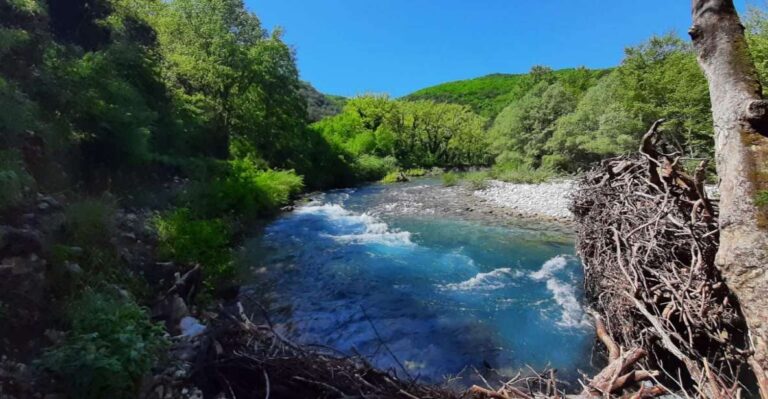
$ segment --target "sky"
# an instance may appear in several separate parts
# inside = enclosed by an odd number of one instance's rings
[[[546,65],[556,69],[581,66],[603,68],[620,64],[625,47],[640,44],[652,35],[674,31],[686,38],[690,22],[690,0],[336,0],[245,0],[248,9],[258,15],[266,29],[281,27],[284,31],[284,40],[296,50],[301,77],[324,93],[348,96],[369,93],[385,93],[398,97],[439,83],[477,77],[493,73],[525,73],[534,65]],[[743,13],[749,0],[736,0],[737,8]]]

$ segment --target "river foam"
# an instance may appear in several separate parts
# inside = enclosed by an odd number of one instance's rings
[[[472,290],[495,290],[507,287],[517,275],[511,268],[500,268],[486,273],[479,273],[473,277],[463,282],[440,285],[440,288],[447,290],[463,291]]]
[[[560,326],[570,328],[589,328],[591,325],[586,313],[576,297],[576,288],[574,284],[563,281],[556,276],[556,273],[564,269],[573,257],[559,255],[545,262],[539,270],[529,274],[530,278],[537,281],[546,281],[547,288],[552,295],[553,299],[561,309],[562,313],[560,319],[557,323]]]
[[[337,226],[337,232],[321,234],[322,236],[331,238],[341,243],[348,244],[366,244],[373,243],[394,246],[412,246],[411,233],[390,228],[387,224],[366,213],[356,213],[345,209],[342,205],[335,203],[334,204],[308,205],[298,208],[295,213],[302,215],[321,215],[327,218],[328,222]]]

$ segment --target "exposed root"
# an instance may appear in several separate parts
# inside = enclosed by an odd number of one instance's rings
[[[626,156],[606,160],[583,177],[574,199],[573,211],[578,221],[578,250],[584,262],[587,294],[596,311],[604,317],[605,330],[598,329],[598,335],[611,337],[620,347],[647,350],[647,357],[638,361],[645,369],[657,368],[663,372],[661,379],[676,392],[687,392],[691,397],[736,398],[741,388],[740,374],[747,361],[748,345],[745,339],[745,328],[738,305],[723,282],[713,262],[718,248],[717,202],[707,197],[704,189],[705,161],[696,170],[694,176],[689,176],[680,165],[681,155],[677,153],[665,154],[660,148],[658,128],[662,121],[658,121],[643,138],[639,156]],[[617,350],[608,346],[611,359]],[[641,398],[649,393],[637,391]]]

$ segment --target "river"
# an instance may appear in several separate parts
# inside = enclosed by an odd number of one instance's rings
[[[370,357],[375,365],[408,373],[429,382],[440,382],[445,376],[457,374],[467,367],[492,368],[508,375],[529,366],[540,369],[549,365],[562,371],[560,377],[574,382],[577,370],[589,371],[594,332],[582,305],[582,268],[574,250],[572,234],[527,223],[494,223],[490,220],[442,216],[427,212],[407,212],[407,207],[424,205],[409,203],[402,191],[412,186],[423,190],[438,186],[436,181],[425,179],[403,184],[370,186],[324,193],[273,221],[246,243],[244,258],[253,276],[249,292],[268,304],[270,314],[285,334],[302,343],[323,345],[348,353],[358,353]]]

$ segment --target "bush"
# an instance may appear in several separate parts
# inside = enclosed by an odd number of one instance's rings
[[[35,181],[33,179],[24,167],[24,163],[17,151],[0,151],[0,210],[19,204],[24,198],[29,189]]]
[[[491,172],[492,177],[499,180],[512,183],[523,183],[534,184],[543,183],[557,177],[557,173],[551,169],[543,167],[537,169],[526,165],[503,164],[494,166]]]
[[[429,172],[428,170],[421,168],[411,168],[413,169],[408,169],[404,172],[406,176],[413,177],[422,177],[428,174]]]
[[[292,171],[262,170],[256,162],[249,158],[229,161],[223,176],[214,179],[210,182],[201,182],[200,187],[193,196],[193,203],[195,210],[211,217],[217,217],[229,213],[251,217],[269,215],[287,203],[303,189],[303,178]]]
[[[161,257],[178,262],[189,264],[197,263],[202,266],[205,278],[205,284],[208,289],[214,289],[231,281],[235,276],[235,271],[230,250],[231,232],[226,222],[220,219],[198,220],[193,218],[190,209],[182,208],[155,219],[159,242],[159,253]]]
[[[89,290],[80,298],[71,303],[67,312],[67,316],[72,328],[64,342],[45,353],[41,361],[42,366],[56,374],[69,391],[70,396],[84,399],[109,397],[116,398],[127,398],[136,397],[142,375],[148,373],[166,344],[162,327],[151,322],[147,312],[131,300]]]
[[[401,171],[395,171],[388,173],[381,181],[382,183],[387,184],[397,183],[403,181],[403,172]]]
[[[114,217],[116,206],[112,200],[108,199],[97,199],[94,198],[82,200],[71,204],[65,209],[65,220],[64,224],[67,236],[67,240],[69,244],[81,247],[87,250],[104,247],[110,245],[110,239],[113,235],[115,230]]]
[[[447,172],[442,175],[442,184],[447,187],[454,186],[459,183],[459,176],[455,173],[451,172]]]
[[[487,172],[473,172],[465,174],[464,179],[472,190],[484,190],[487,186],[487,181],[490,177]]]
[[[357,158],[353,167],[356,178],[361,181],[376,181],[381,179],[389,173],[396,171],[398,169],[397,160],[393,157],[378,157],[371,155],[363,155]]]

